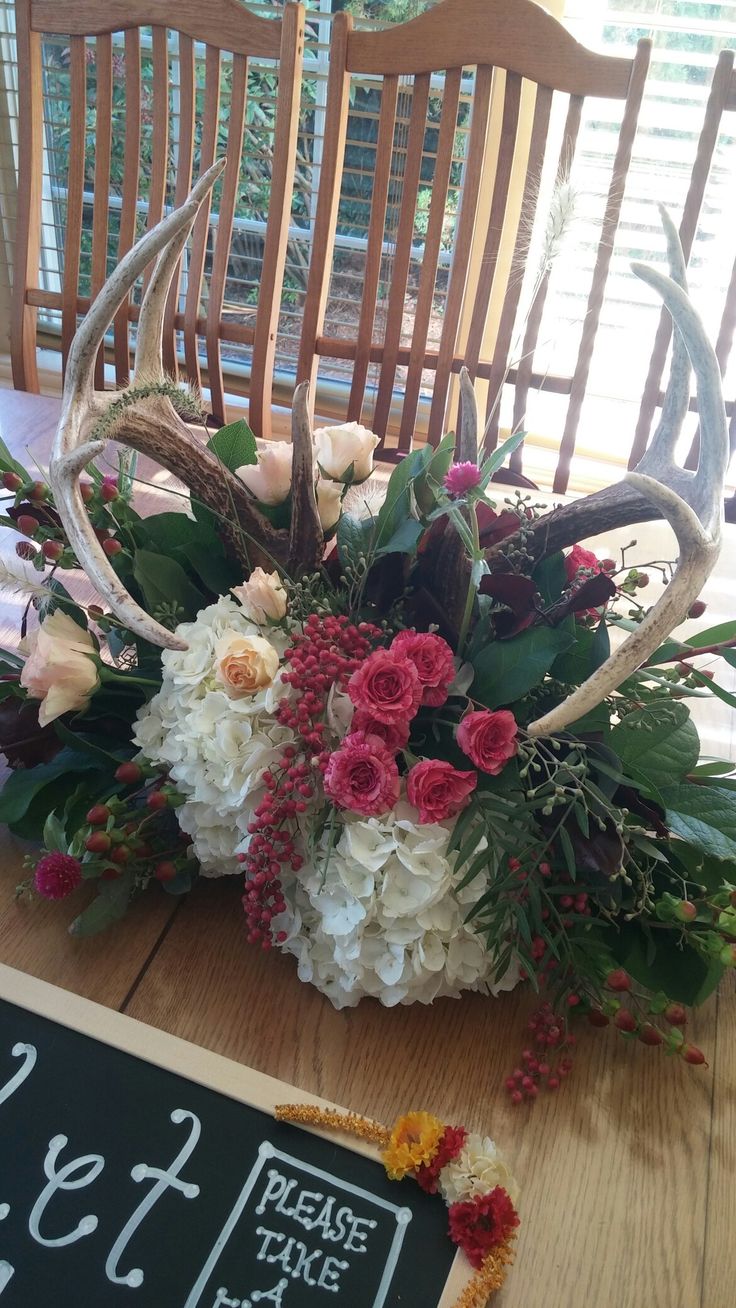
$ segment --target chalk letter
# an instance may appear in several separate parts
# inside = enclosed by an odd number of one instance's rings
[[[18,1042],[14,1045],[11,1052],[15,1058],[23,1056],[25,1060],[24,1064],[0,1090],[0,1104],[4,1103],[19,1087],[25,1080],[33,1069],[37,1059],[37,1052],[34,1046]]]
[[[97,1228],[98,1218],[94,1215],[84,1216],[74,1230],[65,1236],[51,1239],[43,1237],[39,1230],[39,1223],[49,1202],[57,1191],[75,1190],[93,1183],[104,1167],[104,1158],[98,1155],[88,1155],[72,1160],[57,1172],[56,1163],[60,1153],[68,1143],[68,1138],[62,1134],[51,1139],[44,1165],[44,1170],[48,1183],[34,1205],[29,1218],[29,1230],[32,1237],[44,1247],[58,1247],[68,1245],[91,1233]],[[67,1179],[87,1165],[89,1170],[75,1180]]]
[[[264,1213],[269,1202],[275,1202],[283,1197],[288,1185],[287,1179],[283,1176],[275,1169],[269,1169],[268,1174],[268,1181],[260,1202],[255,1208],[255,1212],[259,1215]]]
[[[283,1291],[287,1288],[289,1283],[287,1279],[283,1279],[269,1292],[254,1291],[251,1296],[252,1302],[255,1303],[266,1301],[270,1302],[277,1308],[282,1308],[283,1302]]]
[[[189,1199],[197,1197],[199,1193],[199,1185],[178,1180],[179,1173],[197,1145],[201,1132],[201,1123],[196,1115],[188,1111],[178,1109],[171,1113],[171,1121],[178,1125],[189,1119],[191,1123],[190,1136],[167,1171],[143,1164],[136,1165],[131,1172],[132,1179],[137,1182],[150,1178],[156,1178],[156,1183],[125,1225],[110,1251],[105,1267],[107,1276],[114,1284],[124,1284],[137,1289],[143,1282],[144,1274],[141,1268],[134,1268],[125,1275],[118,1275],[118,1261],[137,1228],[168,1188],[176,1190]]]
[[[7,1287],[14,1274],[14,1267],[5,1260],[0,1260],[0,1294]]]
[[[318,1282],[319,1287],[328,1289],[335,1292],[339,1292],[339,1276],[341,1271],[346,1269],[350,1266],[348,1262],[340,1260],[329,1254],[325,1261],[320,1274]]]

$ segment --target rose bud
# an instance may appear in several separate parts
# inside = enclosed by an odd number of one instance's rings
[[[39,521],[33,516],[29,514],[21,514],[18,518],[16,522],[17,529],[24,535],[32,538],[39,529]]]
[[[57,561],[62,555],[64,551],[64,546],[62,542],[50,539],[43,542],[41,549],[44,557],[51,562]]]
[[[355,421],[344,424],[316,429],[313,435],[316,460],[322,475],[334,481],[345,482],[352,467],[351,481],[358,484],[372,475],[374,451],[379,442],[379,437]]]

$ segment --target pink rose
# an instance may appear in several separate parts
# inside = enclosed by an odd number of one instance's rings
[[[405,722],[415,715],[422,699],[422,687],[417,669],[414,663],[390,650],[379,649],[369,656],[361,666],[351,677],[347,687],[350,698],[357,709],[365,711],[377,720],[393,725],[397,722]]]
[[[478,769],[491,775],[500,774],[509,759],[517,753],[517,722],[509,710],[492,711],[482,710],[468,713],[460,722],[457,732],[457,742]]]
[[[569,554],[564,557],[565,569],[568,581],[572,581],[576,579],[579,572],[583,569],[587,571],[597,572],[601,571],[601,565],[596,555],[591,551],[586,549],[577,543],[572,548]]]
[[[392,642],[390,650],[410,660],[416,667],[422,689],[422,704],[437,707],[441,706],[447,700],[449,687],[455,676],[455,668],[452,649],[444,639],[434,634],[405,631],[398,634]]]
[[[380,721],[364,710],[356,710],[352,719],[351,732],[362,732],[367,736],[372,735],[378,737],[389,751],[394,754],[403,749],[407,745],[409,737],[409,727],[407,722],[396,722],[388,723]]]
[[[419,823],[434,823],[453,816],[465,807],[477,783],[477,774],[471,771],[459,771],[450,763],[442,760],[426,759],[417,764],[410,770],[407,780],[407,794],[410,803],[419,810]]]
[[[344,738],[341,746],[330,758],[324,776],[324,785],[327,796],[338,806],[368,817],[382,815],[394,806],[399,796],[399,775],[394,757],[376,736],[368,736],[363,732],[354,732]]]

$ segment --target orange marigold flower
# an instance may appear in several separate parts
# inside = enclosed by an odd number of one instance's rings
[[[445,1129],[444,1124],[431,1114],[424,1112],[412,1112],[401,1117],[396,1123],[391,1133],[388,1146],[381,1156],[389,1178],[393,1180],[401,1180],[408,1174],[414,1172],[421,1166],[430,1162],[436,1151]]]

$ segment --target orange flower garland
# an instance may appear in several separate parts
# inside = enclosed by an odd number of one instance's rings
[[[317,1127],[327,1127],[360,1137],[378,1146],[389,1179],[398,1181],[411,1174],[428,1194],[441,1190],[449,1209],[449,1234],[477,1271],[457,1301],[454,1308],[482,1308],[504,1282],[507,1268],[513,1260],[511,1245],[520,1222],[506,1185],[489,1183],[496,1178],[513,1185],[513,1181],[492,1140],[469,1134],[464,1128],[448,1126],[427,1112],[413,1111],[399,1118],[391,1130],[360,1115],[306,1105],[279,1105],[274,1112],[277,1119]]]

